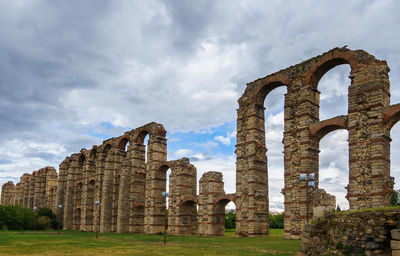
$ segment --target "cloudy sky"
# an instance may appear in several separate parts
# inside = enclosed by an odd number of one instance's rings
[[[349,49],[364,49],[378,58],[387,60],[390,67],[392,104],[400,102],[400,2],[395,0],[313,1],[235,1],[230,0],[190,1],[68,1],[0,0],[0,184],[10,180],[18,182],[20,175],[48,165],[57,167],[66,156],[97,144],[103,140],[152,121],[162,123],[168,131],[168,159],[190,157],[198,170],[198,178],[205,171],[213,170],[223,172],[226,192],[231,193],[235,191],[235,144],[237,100],[244,91],[246,83],[307,59],[338,46],[348,45]],[[283,164],[282,145],[284,88],[277,88],[266,99],[267,141],[269,166],[271,210],[282,210],[283,198],[280,192],[283,186]],[[320,187],[336,195],[340,206],[346,209],[345,188],[348,181],[347,131],[337,131],[325,137],[321,142],[320,165]],[[321,93],[321,120],[347,113],[347,94],[349,67],[345,65],[334,68],[324,76],[319,85]],[[400,124],[392,129],[392,155],[400,154]],[[391,175],[400,180],[399,160],[393,157]]]

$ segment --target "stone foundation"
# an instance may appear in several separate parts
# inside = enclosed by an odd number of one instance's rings
[[[400,207],[395,208],[379,209],[331,213],[327,213],[326,218],[305,225],[305,229],[302,236],[301,251],[307,255],[393,255],[397,255],[399,249],[397,240],[400,240],[398,230],[400,227]]]

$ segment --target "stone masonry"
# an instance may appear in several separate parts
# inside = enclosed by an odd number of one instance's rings
[[[313,222],[306,225],[302,235],[301,250],[305,255],[315,256],[326,255],[351,255],[384,256],[399,255],[400,249],[400,244],[398,240],[400,240],[400,207],[394,208],[393,207],[384,209],[380,208],[376,209],[361,210],[357,210],[345,212],[327,213],[326,217]]]
[[[33,209],[34,207],[41,208],[49,208],[55,211],[55,203],[57,190],[58,176],[56,170],[52,167],[46,167],[33,172],[32,175],[26,173],[20,178],[20,182],[15,185],[10,181],[6,183],[2,186],[1,203],[3,205],[13,205],[17,204],[27,208]]]
[[[390,175],[390,129],[400,118],[400,105],[390,105],[390,84],[388,75],[389,69],[386,62],[378,60],[373,56],[362,50],[350,50],[344,47],[334,49],[321,55],[262,78],[248,84],[244,94],[240,97],[237,122],[237,142],[236,149],[237,161],[236,184],[237,234],[255,235],[268,234],[268,170],[266,152],[264,109],[264,101],[269,92],[280,86],[286,86],[287,90],[284,107],[284,186],[283,190],[285,209],[285,238],[299,238],[307,219],[312,218],[313,210],[307,212],[307,208],[312,209],[313,200],[311,191],[307,187],[305,182],[299,181],[299,174],[316,173],[316,189],[318,189],[319,153],[319,141],[329,132],[339,129],[348,130],[349,152],[349,181],[347,197],[351,209],[357,209],[387,206],[393,191],[393,179]],[[319,120],[319,98],[318,83],[324,74],[336,66],[347,63],[351,68],[351,82],[348,93],[348,114],[325,120]],[[311,194],[311,198],[307,201],[307,194]]]
[[[387,63],[361,50],[350,50],[345,47],[334,49],[296,65],[248,83],[245,91],[238,101],[236,153],[236,194],[225,194],[221,172],[207,172],[201,177],[197,196],[196,169],[187,159],[167,161],[167,148],[166,131],[162,125],[154,122],[124,133],[121,137],[106,139],[102,144],[69,156],[60,164],[58,178],[54,168],[48,167],[23,175],[17,185],[9,182],[2,186],[1,205],[18,204],[28,208],[45,207],[53,209],[62,220],[64,229],[107,232],[156,234],[164,232],[166,201],[160,194],[166,190],[167,172],[170,168],[169,228],[172,235],[195,234],[197,230],[200,235],[222,235],[224,230],[223,222],[226,203],[234,202],[237,208],[236,233],[241,236],[269,235],[268,214],[269,210],[267,148],[268,143],[265,139],[264,101],[269,92],[280,86],[286,86],[284,110],[284,186],[283,190],[285,210],[285,239],[299,239],[307,221],[313,218],[314,211],[324,213],[335,207],[335,198],[318,189],[319,167],[319,141],[327,134],[338,129],[348,130],[349,162],[349,180],[347,197],[351,210],[388,206],[393,190],[394,178],[390,176],[390,130],[400,119],[400,104],[390,105],[390,86]],[[348,114],[320,121],[319,114],[320,94],[318,84],[323,75],[331,69],[340,64],[349,64],[351,83],[348,90]],[[315,188],[308,188],[306,182],[299,181],[299,175],[315,173]],[[94,205],[95,201],[101,201],[100,205]],[[147,135],[148,143],[143,145]]]

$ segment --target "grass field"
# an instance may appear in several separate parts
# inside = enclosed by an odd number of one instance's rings
[[[243,238],[239,238],[235,236],[234,231],[227,231],[223,237],[177,236],[168,236],[167,246],[163,246],[163,235],[117,234],[113,233],[99,234],[97,241],[94,233],[75,231],[69,231],[63,232],[59,235],[55,232],[22,232],[0,231],[0,255],[39,255],[43,256],[50,255],[112,255],[114,256],[123,255],[227,255],[231,256],[238,255],[296,255],[299,249],[300,241],[296,240],[283,240],[283,230],[271,230],[269,237]]]

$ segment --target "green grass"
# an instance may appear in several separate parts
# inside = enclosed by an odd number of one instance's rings
[[[300,241],[296,240],[283,240],[283,230],[270,230],[270,235],[265,237],[245,238],[240,238],[235,236],[234,230],[227,230],[225,236],[217,237],[183,236],[168,236],[167,246],[163,246],[163,235],[125,234],[117,234],[113,233],[99,234],[97,241],[94,233],[78,231],[65,231],[58,235],[57,232],[22,232],[0,231],[0,255],[39,255],[43,256],[50,255],[111,255],[115,256],[122,255],[176,255],[180,256],[187,255],[227,255],[231,256],[240,255],[295,255],[299,251]]]
[[[355,213],[370,212],[383,211],[387,211],[400,210],[400,206],[389,206],[385,207],[369,208],[368,208],[356,210],[349,210],[345,211],[333,212],[333,214],[339,215]]]

